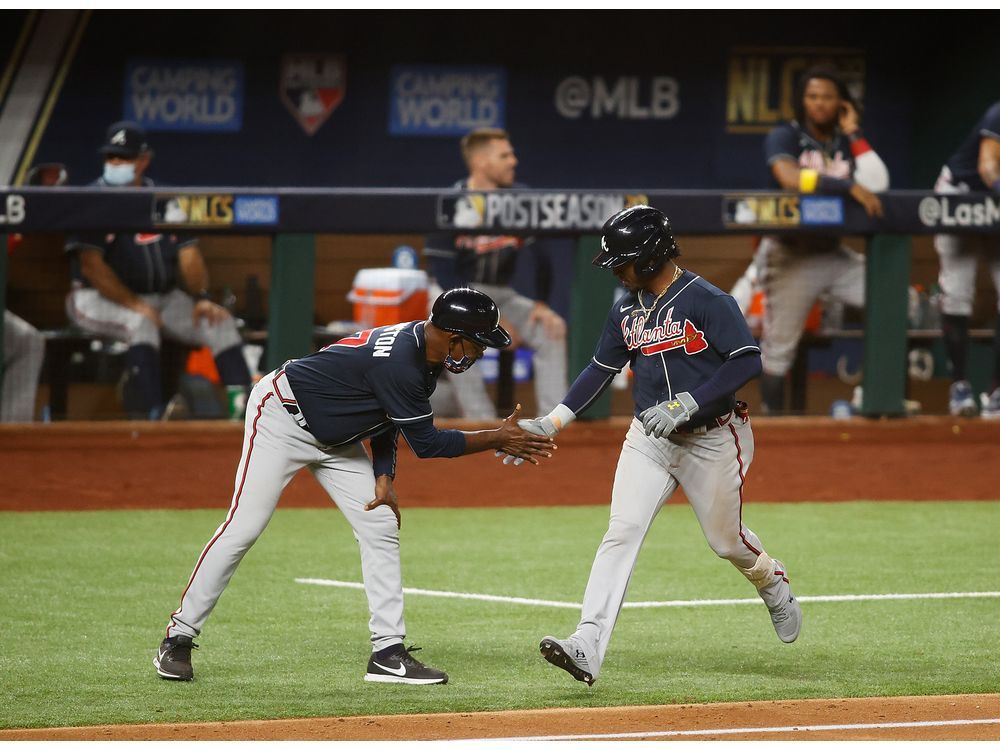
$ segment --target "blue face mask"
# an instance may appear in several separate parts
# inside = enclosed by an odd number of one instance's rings
[[[122,186],[130,184],[135,180],[135,164],[129,162],[117,164],[106,162],[104,166],[103,178],[106,183],[113,186]]]
[[[450,348],[444,363],[445,368],[452,373],[459,374],[465,372],[475,363],[476,359],[468,356],[465,351],[465,342],[460,339],[462,348],[462,359],[456,360],[451,356]]]

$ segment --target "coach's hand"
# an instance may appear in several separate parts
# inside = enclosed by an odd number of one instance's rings
[[[370,511],[380,506],[384,505],[389,507],[395,515],[397,523],[397,529],[401,528],[401,516],[398,505],[398,499],[393,485],[393,481],[391,477],[387,475],[381,475],[376,479],[375,494],[375,498],[363,507],[365,511]]]
[[[556,431],[549,435],[539,431],[525,429],[522,422],[534,422],[539,420],[516,420],[522,407],[519,403],[512,414],[507,417],[497,431],[500,442],[496,452],[496,456],[505,455],[504,464],[512,462],[518,464],[522,461],[528,461],[537,465],[539,460],[535,456],[550,458],[556,446],[551,438]]]
[[[673,432],[676,428],[689,421],[699,407],[689,392],[683,392],[675,395],[674,399],[658,403],[642,412],[639,417],[642,422],[646,435],[658,438],[668,435]]]
[[[196,302],[193,309],[193,318],[196,324],[201,319],[205,319],[209,325],[216,325],[229,317],[229,312],[223,307],[207,299],[203,299]]]

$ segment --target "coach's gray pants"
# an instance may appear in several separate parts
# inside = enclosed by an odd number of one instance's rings
[[[370,611],[371,642],[376,650],[404,641],[405,632],[398,530],[394,513],[385,505],[366,512],[363,507],[375,497],[375,482],[371,460],[361,442],[330,450],[325,448],[285,410],[282,403],[296,403],[285,376],[279,371],[265,375],[252,391],[247,407],[243,448],[235,479],[234,495],[227,517],[208,543],[197,562],[178,609],[171,616],[166,635],[198,636],[238,565],[269,522],[283,490],[300,468],[307,466],[349,522],[360,547],[362,574]]]

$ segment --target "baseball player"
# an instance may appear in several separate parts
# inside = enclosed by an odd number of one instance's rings
[[[952,382],[949,395],[949,410],[953,416],[972,416],[977,412],[971,384],[966,379],[969,319],[972,313],[978,259],[982,258],[989,266],[1000,307],[1000,236],[936,235],[934,240],[940,263],[939,282],[942,292],[942,332],[952,371]],[[944,165],[935,185],[935,192],[946,194],[979,191],[1000,192],[1000,100],[990,106],[958,149]],[[994,373],[990,390],[980,395],[981,417],[995,419],[1000,417],[1000,318],[998,318],[994,340]]]
[[[661,506],[682,485],[712,550],[732,563],[754,585],[766,605],[780,641],[791,643],[799,636],[802,615],[783,564],[769,556],[758,537],[742,523],[743,484],[754,455],[754,441],[746,404],[735,400],[734,393],[761,372],[760,353],[733,298],[672,261],[680,254],[668,220],[659,210],[638,205],[615,214],[603,226],[602,249],[592,264],[611,270],[629,292],[612,305],[592,362],[581,372],[560,404],[547,416],[518,423],[525,428],[552,438],[589,407],[627,363],[634,373],[635,414],[621,451],[613,486],[609,527],[598,549],[584,596],[581,618],[576,631],[565,640],[547,636],[539,643],[543,658],[591,686],[598,677],[642,542]]]
[[[116,338],[127,343],[126,363],[128,377],[126,408],[134,418],[159,419],[163,412],[159,350],[162,335],[211,350],[224,385],[249,387],[250,375],[242,353],[242,341],[230,313],[209,299],[207,270],[195,238],[169,233],[91,233],[70,238],[65,248],[70,255],[73,284],[66,303],[68,318],[85,331]],[[105,159],[103,176],[92,184],[104,187],[150,186],[154,183],[143,175],[153,157],[142,129],[132,122],[117,122],[108,128],[105,144],[100,150]]]
[[[888,169],[860,131],[859,111],[842,78],[830,71],[814,67],[800,78],[795,97],[796,120],[773,128],[765,140],[765,153],[772,183],[781,188],[802,193],[823,193],[848,196],[862,205],[869,216],[882,216],[881,200],[873,193],[889,189]],[[763,368],[761,391],[765,413],[778,414],[784,410],[785,376],[791,367],[807,316],[820,294],[855,307],[864,306],[865,257],[842,244],[839,238],[826,235],[797,234],[764,237],[754,259],[766,297],[761,342]]]
[[[538,243],[532,238],[467,234],[430,236],[425,243],[424,253],[437,284],[443,289],[472,285],[497,301],[505,324],[518,346],[522,341],[533,350],[534,384],[538,413],[548,413],[559,401],[567,386],[566,326],[564,320],[542,300],[533,300],[520,294],[510,286],[519,256],[525,253],[539,254]],[[506,130],[482,128],[471,132],[462,139],[461,150],[469,171],[469,177],[454,184],[455,189],[482,191],[525,186],[514,183],[517,160]],[[462,379],[451,379],[454,393],[464,416],[471,419],[496,419],[496,408],[487,393],[480,373],[474,372]],[[469,201],[459,201],[454,224],[474,229],[481,224],[481,215]]]
[[[401,433],[419,458],[452,457],[497,448],[537,464],[537,456],[550,456],[551,440],[524,431],[515,424],[516,410],[499,428],[474,432],[435,429],[428,399],[443,368],[455,374],[467,371],[488,347],[501,348],[511,343],[494,302],[482,292],[456,288],[437,298],[429,321],[411,322],[361,331],[304,358],[293,360],[262,378],[251,393],[246,416],[243,449],[235,480],[235,491],[227,517],[202,552],[153,662],[159,675],[165,679],[192,680],[191,649],[237,566],[267,525],[284,488],[299,469],[306,466],[345,515],[359,543],[363,578],[369,605],[372,652],[365,677],[367,681],[418,684],[446,683],[448,674],[418,662],[404,646],[403,598],[399,551],[400,516],[394,486],[397,440]],[[371,438],[371,458],[361,441]]]

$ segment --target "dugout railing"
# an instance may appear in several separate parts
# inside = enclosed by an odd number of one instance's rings
[[[110,189],[88,187],[26,188],[0,190],[0,233],[181,230],[198,233],[270,234],[273,238],[266,366],[270,368],[311,350],[314,304],[315,234],[337,233],[370,234],[461,232],[572,236],[578,239],[574,266],[571,270],[572,296],[569,350],[571,372],[589,362],[594,332],[602,326],[614,279],[589,265],[599,246],[599,230],[605,219],[625,206],[645,202],[666,212],[678,235],[775,234],[804,233],[864,236],[867,246],[866,307],[864,335],[862,413],[868,416],[903,416],[907,342],[907,299],[911,259],[911,235],[941,233],[1000,234],[1000,198],[989,194],[940,195],[922,191],[892,191],[882,195],[885,217],[871,220],[854,201],[842,197],[756,191],[556,190],[509,190],[480,193],[426,189],[334,189],[191,187]],[[0,302],[6,303],[6,253],[0,253]],[[609,408],[607,398],[590,409],[590,416],[606,416]]]

